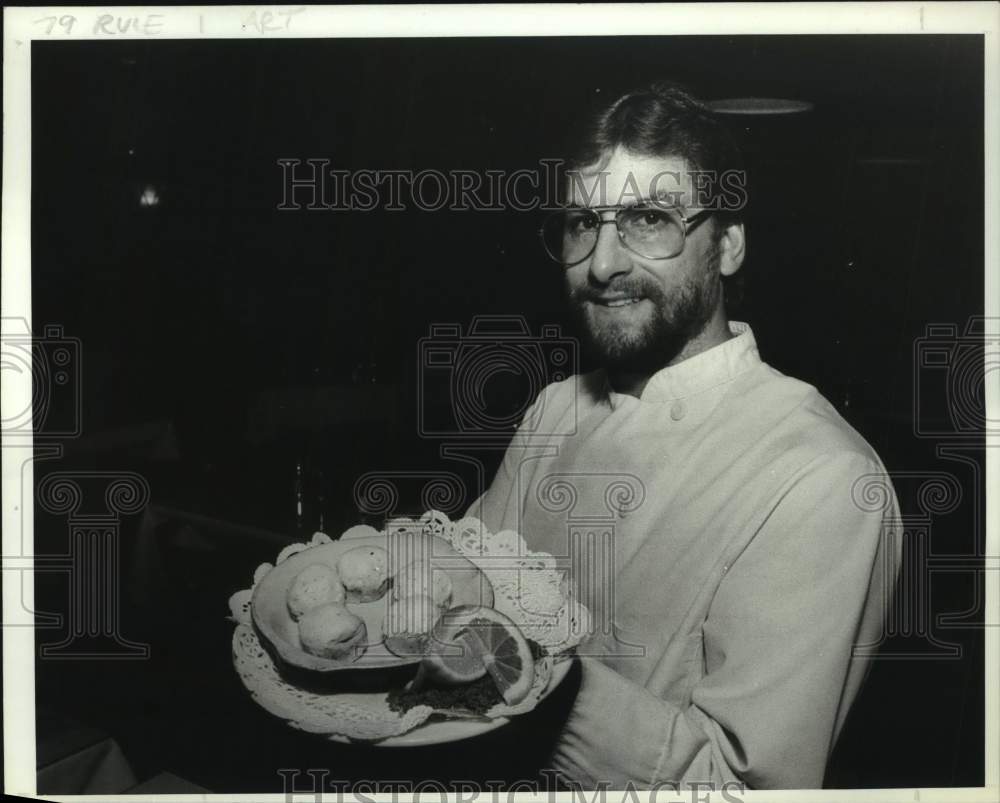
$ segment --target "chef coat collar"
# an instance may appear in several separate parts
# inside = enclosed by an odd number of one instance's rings
[[[725,383],[760,363],[760,357],[752,328],[744,322],[730,321],[729,328],[734,337],[681,362],[661,369],[649,379],[639,399],[643,403],[661,403],[688,398]],[[615,392],[608,381],[606,373],[602,371],[603,387],[607,399],[613,409],[617,409],[622,403],[636,400],[632,396]]]

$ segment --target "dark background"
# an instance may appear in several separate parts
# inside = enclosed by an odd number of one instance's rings
[[[38,705],[101,727],[120,740],[130,761],[147,774],[167,768],[214,791],[281,790],[275,767],[310,767],[323,756],[363,777],[365,751],[349,759],[317,739],[288,731],[248,702],[229,668],[225,600],[286,539],[323,523],[333,533],[364,517],[351,493],[355,480],[369,471],[444,470],[464,475],[469,493],[446,512],[457,513],[472,497],[474,477],[439,451],[450,439],[420,437],[418,419],[448,412],[447,380],[418,397],[418,344],[438,322],[468,325],[475,315],[520,315],[536,335],[543,324],[564,324],[559,271],[544,261],[530,213],[278,211],[284,187],[278,158],[324,158],[342,169],[531,169],[556,156],[567,126],[582,110],[659,77],[682,81],[706,99],[761,95],[810,101],[815,109],[802,115],[729,117],[749,159],[750,181],[745,297],[734,318],[751,322],[766,362],[817,386],[877,449],[895,480],[905,516],[926,514],[913,473],[952,472],[965,490],[956,506],[927,518],[928,536],[907,553],[951,557],[960,570],[935,576],[918,622],[888,641],[841,740],[827,779],[832,786],[976,786],[983,780],[983,667],[975,554],[982,548],[982,443],[973,422],[982,405],[981,376],[956,376],[955,362],[977,347],[960,339],[970,317],[983,314],[983,38],[936,36],[667,37],[387,40],[48,42],[32,44],[32,296],[34,329],[56,323],[82,346],[76,373],[82,437],[63,439],[64,455],[35,470],[133,469],[151,481],[152,505],[143,518],[122,522],[122,560],[135,571],[137,532],[156,544],[156,559],[130,577],[122,626],[154,646],[149,662],[39,662]],[[485,386],[485,404],[500,419],[538,391],[526,378],[499,374]],[[65,551],[65,520],[38,516],[36,551]],[[65,583],[55,576],[39,580],[39,597],[54,611],[67,609]],[[294,520],[295,465],[303,465],[307,520]],[[75,415],[71,394],[53,389],[51,421]],[[922,348],[946,355],[933,369],[914,373]],[[953,325],[955,333],[921,346],[930,324]],[[973,425],[952,416],[957,391],[972,408]],[[964,612],[960,625],[943,630],[937,614]],[[147,184],[160,196],[154,208],[138,202]],[[182,706],[161,703],[166,680]],[[484,452],[487,478],[501,452]],[[938,453],[954,441],[965,458]],[[98,682],[127,694],[93,693]],[[412,757],[415,778],[431,770]],[[406,488],[400,506],[418,506]]]

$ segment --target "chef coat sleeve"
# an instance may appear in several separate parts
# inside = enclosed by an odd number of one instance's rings
[[[898,514],[894,495],[878,459],[851,452],[818,457],[802,470],[766,508],[766,518],[743,551],[724,568],[703,626],[704,675],[693,687],[690,704],[682,708],[661,699],[592,658],[584,658],[580,690],[554,758],[555,770],[591,787],[605,780],[616,789],[629,782],[637,786],[743,783],[749,788],[814,788],[822,785],[826,763],[843,719],[864,677],[865,658],[852,655],[852,645],[878,643],[898,561]],[[851,494],[858,479],[875,474],[883,479],[887,502],[881,510],[862,509]]]

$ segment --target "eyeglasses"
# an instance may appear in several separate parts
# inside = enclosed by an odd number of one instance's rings
[[[625,247],[643,258],[660,260],[675,257],[684,250],[686,235],[711,215],[712,210],[703,210],[686,217],[675,208],[649,204],[626,206],[602,206],[561,210],[548,215],[539,232],[546,252],[551,259],[567,268],[587,260],[596,248],[600,226],[614,223],[619,237]],[[603,220],[600,213],[615,211],[614,219]]]

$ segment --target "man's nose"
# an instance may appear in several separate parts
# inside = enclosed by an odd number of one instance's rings
[[[602,221],[594,251],[591,256],[589,270],[594,281],[606,285],[616,274],[629,272],[632,266],[628,251],[624,247],[620,239],[614,221]]]

